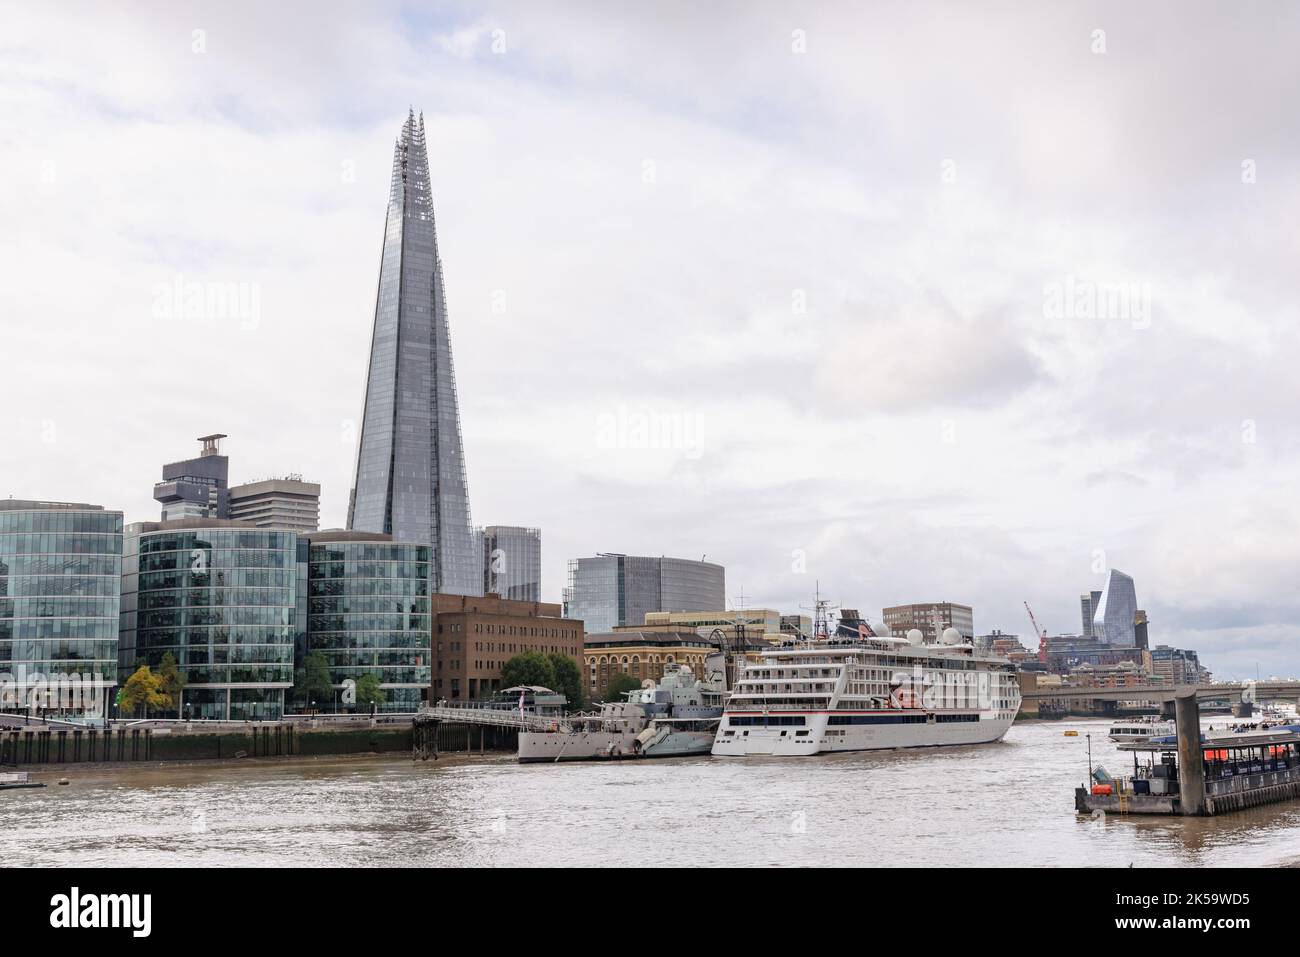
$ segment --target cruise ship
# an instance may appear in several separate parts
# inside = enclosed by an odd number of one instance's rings
[[[832,752],[981,744],[1000,740],[1011,726],[1020,706],[1020,689],[1014,666],[1004,659],[977,654],[954,628],[943,631],[939,642],[925,643],[921,631],[913,629],[904,637],[874,634],[866,625],[859,625],[857,636],[846,636],[841,632],[760,651],[758,659],[747,662],[726,705],[711,752],[716,756],[770,755],[798,756]]]

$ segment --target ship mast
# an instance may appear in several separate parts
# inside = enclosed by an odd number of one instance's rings
[[[827,600],[822,599],[820,595],[820,585],[819,580],[815,583],[815,601],[813,606],[801,605],[800,607],[805,610],[812,610],[814,614],[814,624],[812,640],[825,641],[829,639],[829,610],[831,603]]]

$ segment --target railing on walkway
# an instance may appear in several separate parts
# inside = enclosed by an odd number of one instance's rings
[[[460,723],[512,728],[530,731],[564,730],[568,727],[564,718],[496,708],[472,703],[442,703],[421,708],[416,716],[451,723]]]

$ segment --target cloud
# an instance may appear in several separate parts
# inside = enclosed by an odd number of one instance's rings
[[[6,359],[0,494],[97,501],[149,519],[160,464],[191,452],[195,435],[228,431],[234,478],[298,471],[324,483],[323,521],[342,524],[353,465],[394,136],[410,104],[426,114],[475,520],[543,526],[545,595],[558,598],[566,558],[602,550],[712,556],[755,603],[794,609],[820,588],[869,614],[885,603],[940,597],[973,603],[978,627],[1016,631],[1027,599],[1050,630],[1073,630],[1097,551],[1135,576],[1156,635],[1197,642],[1241,669],[1255,640],[1281,670],[1300,672],[1300,602],[1292,597],[1300,429],[1295,420],[1300,334],[1291,273],[1300,244],[1300,134],[1275,116],[1300,76],[1289,46],[1297,10],[1257,20],[1201,3],[1008,10],[951,3],[662,5],[644,8],[502,3],[421,10],[399,4],[157,5],[135,17],[7,4],[0,73],[1,328]],[[1149,289],[1150,321],[1052,313],[1043,288],[1069,280]],[[216,311],[160,318],[154,300],[175,283],[257,291],[257,321]],[[691,425],[652,442],[597,425],[623,413]],[[1089,50],[1098,23],[1106,32],[1106,53]]]
[[[1038,362],[1026,346],[1016,338],[1013,326],[1004,314],[994,313],[965,318],[939,297],[919,291],[893,311],[864,315],[857,321],[848,320],[843,342],[827,350],[818,370],[817,381],[831,405],[848,410],[893,411],[952,405],[978,407],[1012,397],[1036,383],[1041,374]]]

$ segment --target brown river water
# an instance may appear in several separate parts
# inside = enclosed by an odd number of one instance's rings
[[[400,756],[116,768],[79,767],[38,772],[49,788],[0,791],[0,862],[6,866],[111,865],[135,866],[562,865],[897,865],[1270,866],[1300,859],[1300,802],[1269,806],[1214,819],[1076,817],[1072,790],[1087,778],[1087,733],[1095,760],[1116,775],[1132,768],[1132,759],[1106,741],[1107,721],[1018,722],[1002,742],[988,746],[794,758],[692,758],[637,762],[519,765],[508,755],[449,755],[422,764]]]

